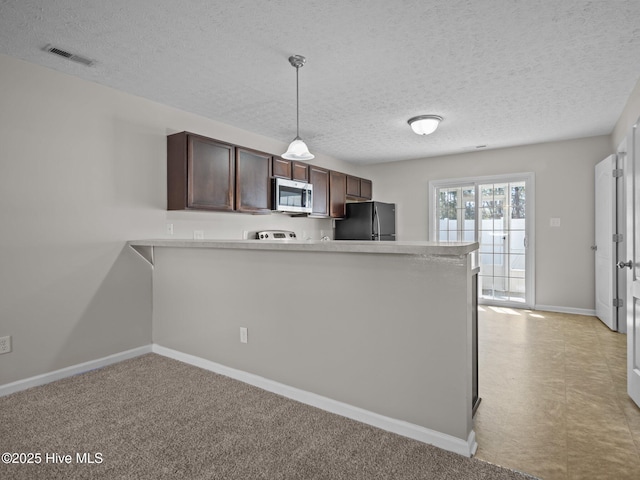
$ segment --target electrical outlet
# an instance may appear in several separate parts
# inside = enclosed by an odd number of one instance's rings
[[[200,240],[204,239],[204,232],[200,230],[194,230],[193,235],[194,239],[196,240]]]
[[[245,327],[240,327],[240,342],[245,344],[248,343],[248,329]]]
[[[174,225],[172,224],[166,224],[166,228],[167,234],[172,235],[174,234]]]
[[[550,226],[553,227],[560,227],[561,225],[561,219],[559,218],[550,218]]]
[[[11,352],[11,336],[3,336],[5,337],[0,337],[0,354],[9,353]]]

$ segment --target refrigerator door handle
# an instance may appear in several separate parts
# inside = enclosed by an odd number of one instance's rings
[[[377,241],[381,241],[380,235],[381,228],[380,224],[380,220],[377,209],[377,207],[374,203],[374,217],[376,221],[377,229],[377,234],[374,234],[374,238],[377,237]]]

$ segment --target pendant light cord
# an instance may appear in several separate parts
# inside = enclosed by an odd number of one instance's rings
[[[299,82],[298,78],[299,68],[300,67],[296,66],[296,119],[297,123],[296,130],[296,138],[299,138]]]
[[[300,55],[291,55],[288,59],[291,66],[295,67],[296,71],[296,136],[289,146],[286,152],[280,156],[285,159],[290,160],[306,161],[315,158],[313,154],[310,153],[307,146],[300,137],[299,120],[300,116],[299,107],[299,68],[305,64],[306,58]]]

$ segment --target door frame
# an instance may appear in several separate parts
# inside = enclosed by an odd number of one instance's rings
[[[623,232],[618,229],[618,203],[619,184],[624,183],[624,179],[613,174],[619,169],[620,154],[611,154],[596,164],[594,168],[595,182],[594,181],[595,197],[594,210],[595,214],[594,245],[595,292],[595,312],[597,317],[609,328],[614,331],[618,330],[619,307],[615,304],[615,300],[624,297],[619,295],[618,280],[621,276],[617,267],[619,243],[615,238],[616,234]]]
[[[632,266],[628,271],[625,267],[627,286],[626,310],[627,336],[627,394],[640,407],[640,268],[640,205],[638,205],[640,194],[640,147],[638,126],[640,122],[640,117],[627,137],[627,159],[624,177],[626,190],[626,256],[623,261],[630,261]]]
[[[623,234],[621,241],[615,245],[615,263],[621,260],[625,261],[624,257],[626,257],[628,246],[627,242],[629,238],[626,224],[627,220],[627,185],[629,181],[629,174],[628,170],[630,163],[629,161],[627,137],[625,137],[616,150],[616,168],[623,170],[623,175],[618,181],[616,187],[616,229],[617,233]],[[617,331],[621,333],[627,333],[626,308],[628,300],[627,291],[627,274],[621,269],[616,268],[615,277],[616,275],[616,298],[623,300],[623,305],[617,309]]]
[[[436,213],[437,202],[436,194],[437,188],[450,187],[458,187],[473,184],[476,188],[476,208],[479,201],[477,197],[477,186],[486,183],[494,183],[525,182],[526,188],[526,211],[525,234],[526,241],[525,274],[525,303],[491,300],[479,298],[479,303],[506,307],[534,309],[535,303],[535,172],[522,172],[520,173],[454,178],[429,181],[428,229],[428,237],[431,241],[438,242],[436,235],[438,219]],[[475,238],[478,238],[478,215],[476,215],[475,230]],[[477,265],[480,258],[475,258]]]

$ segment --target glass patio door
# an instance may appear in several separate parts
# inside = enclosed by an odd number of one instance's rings
[[[478,290],[481,299],[520,303],[524,304],[526,299],[526,188],[524,180],[517,182],[493,183],[480,184],[477,188],[480,200],[480,213],[478,235],[480,245],[479,260],[480,269]]]
[[[443,241],[478,241],[480,245],[478,259],[480,270],[478,280],[478,292],[480,303],[532,307],[534,303],[533,286],[533,251],[530,247],[532,237],[533,174],[522,174],[517,176],[485,177],[477,179],[462,179],[431,182],[432,213],[431,222],[432,240]]]

